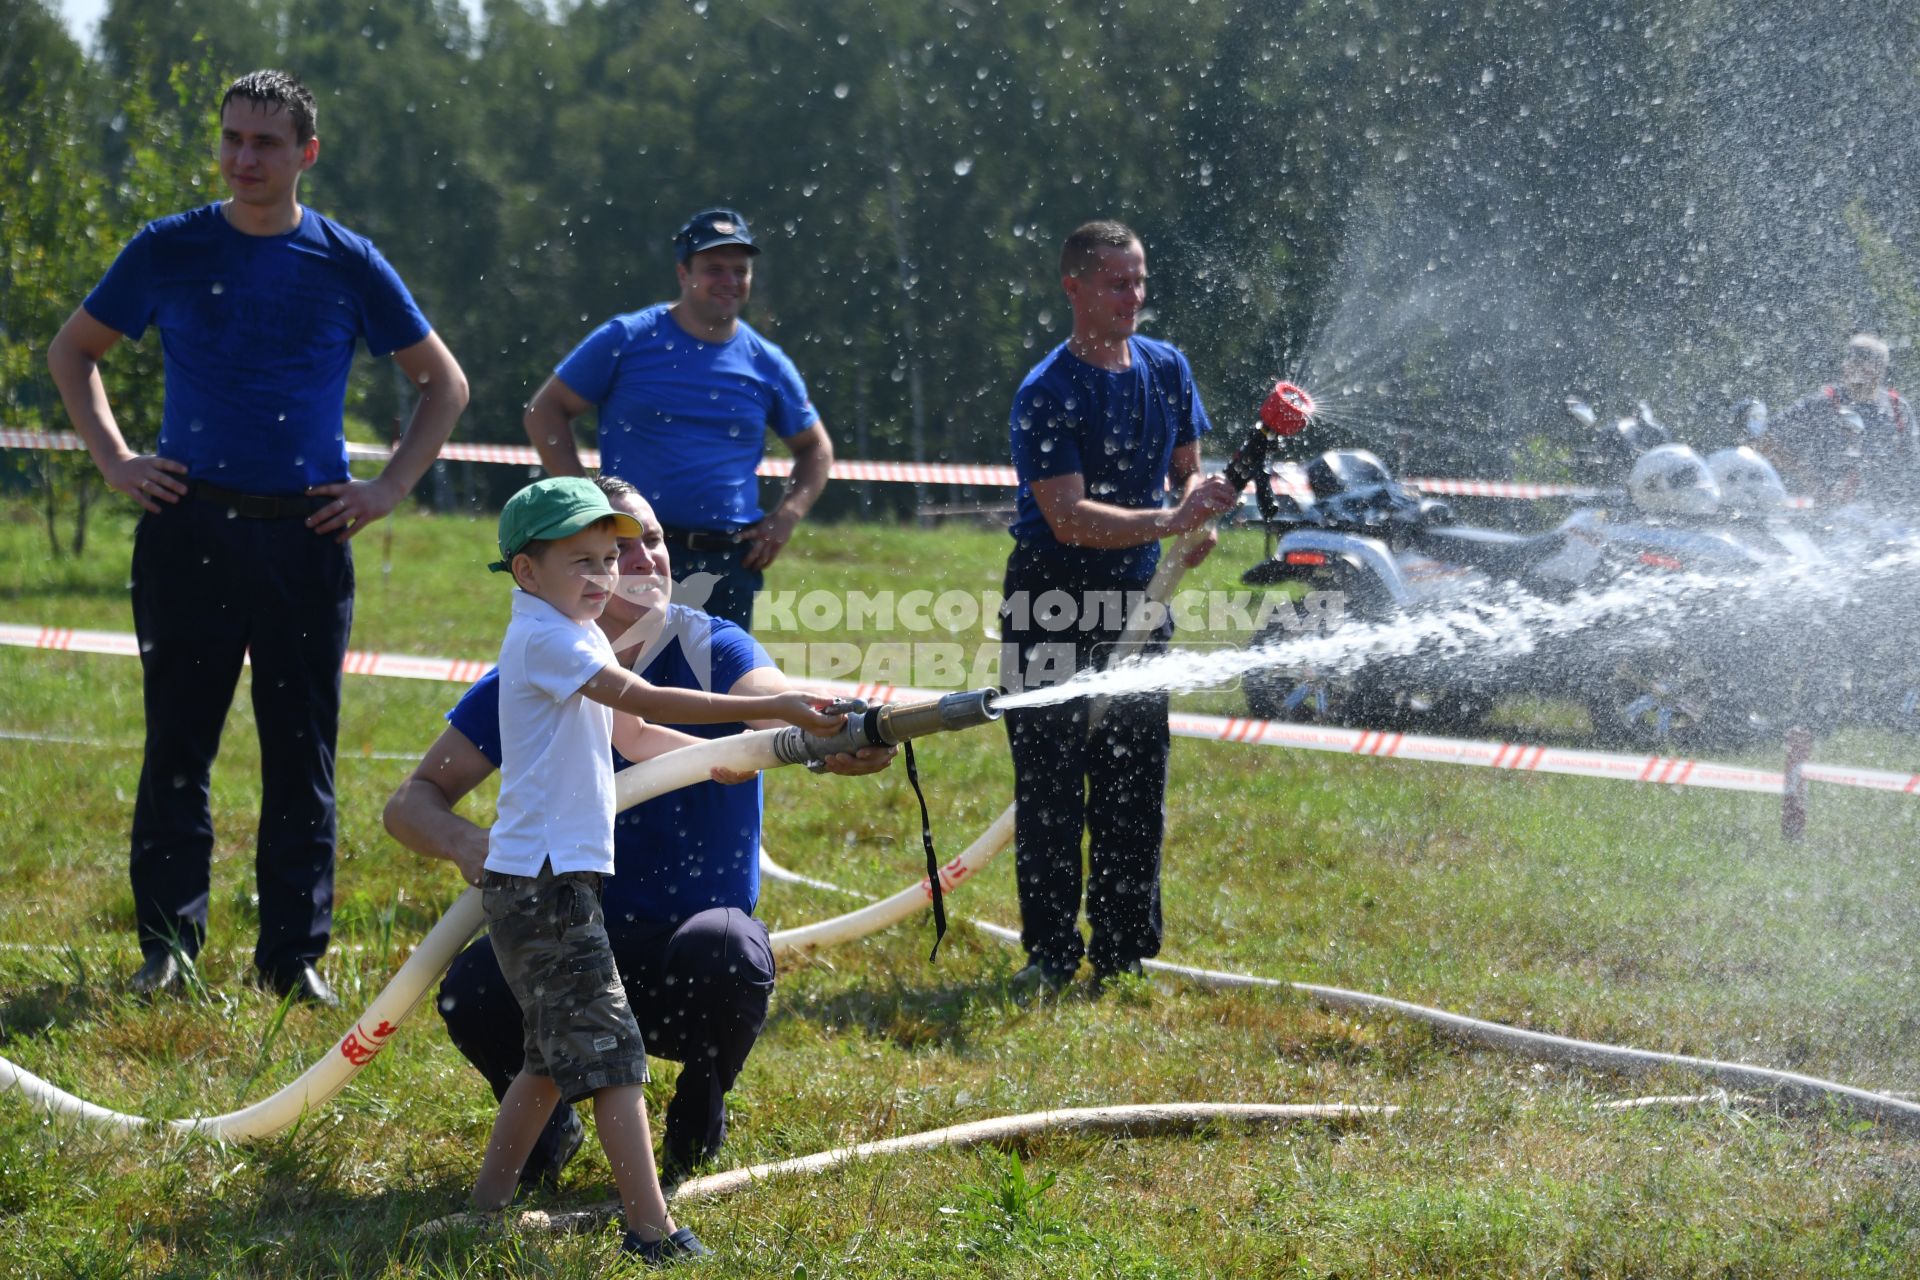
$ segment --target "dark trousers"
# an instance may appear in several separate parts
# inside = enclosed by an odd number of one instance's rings
[[[765,1023],[776,972],[766,926],[738,909],[712,907],[678,924],[608,921],[615,962],[649,1054],[684,1064],[666,1114],[664,1144],[668,1157],[688,1166],[716,1152],[726,1134],[725,1100]],[[500,1098],[523,1064],[523,1037],[520,1007],[507,986],[488,938],[483,937],[456,958],[440,988],[438,1006],[454,1046],[477,1068]],[[558,1111],[542,1142],[550,1141],[563,1118]]]
[[[224,508],[190,499],[139,520],[132,559],[132,607],[144,667],[145,751],[132,824],[130,870],[140,945],[149,958],[177,944],[190,957],[202,948],[207,926],[213,832],[209,804],[210,773],[244,657],[250,653],[252,702],[260,741],[262,796],[255,857],[260,924],[254,964],[267,977],[283,981],[325,953],[331,930],[335,836],[334,768],[342,665],[351,629],[354,575],[350,549],[305,528],[301,518],[252,519],[230,515]]]
[[[765,584],[761,572],[748,570],[741,563],[751,544],[743,543],[725,550],[691,550],[675,532],[664,536],[669,550],[674,583],[673,602],[734,622],[744,630],[751,631],[754,596]]]
[[[1159,953],[1162,936],[1160,879],[1169,737],[1167,695],[1145,694],[1110,700],[1098,727],[1089,732],[1089,699],[1006,713],[1015,782],[1017,886],[1022,916],[1022,941],[1032,961],[1060,977],[1071,976],[1084,956],[1099,970],[1112,971]],[[1018,666],[1018,688],[1053,682],[1047,677],[1102,664],[1121,627],[1079,630],[1077,620],[1066,630],[1022,629],[1002,618],[1007,662]],[[1024,590],[1030,599],[1054,587],[1008,572],[1007,595]],[[1090,940],[1084,943],[1077,921],[1084,887]],[[1084,881],[1082,866],[1082,832],[1086,837]],[[1164,633],[1149,649],[1164,647]]]

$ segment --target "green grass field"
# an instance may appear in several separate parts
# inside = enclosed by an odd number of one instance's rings
[[[1107,997],[1022,1006],[1005,989],[1018,954],[960,925],[930,966],[924,923],[829,952],[782,975],[769,1026],[736,1091],[727,1167],[1045,1107],[1179,1100],[1398,1103],[1395,1118],[1185,1139],[1039,1138],[1018,1151],[915,1155],[766,1184],[682,1214],[723,1256],[713,1277],[1724,1276],[1920,1274],[1920,1142],[1837,1111],[1781,1111],[1767,1103],[1608,1112],[1605,1100],[1703,1090],[1684,1074],[1633,1079],[1467,1050],[1408,1023],[1331,1014],[1295,997],[1128,984]],[[1378,992],[1551,1032],[1785,1068],[1881,1090],[1920,1090],[1920,889],[1915,888],[1920,799],[1817,788],[1806,841],[1782,842],[1775,799],[1176,740],[1167,814],[1166,959]],[[125,658],[0,651],[0,1055],[104,1106],[159,1117],[225,1111],[279,1087],[326,1049],[462,887],[449,867],[405,853],[380,830],[380,808],[459,691],[444,684],[349,677],[342,719],[337,947],[325,966],[351,1011],[289,1013],[247,985],[257,750],[243,683],[213,784],[218,846],[205,994],[143,1007],[117,990],[136,963],[124,847],[141,737],[139,665]],[[615,1235],[415,1238],[410,1229],[462,1207],[492,1115],[492,1098],[425,1009],[331,1106],[292,1133],[242,1149],[159,1134],[115,1138],[0,1097],[0,1276],[591,1276],[615,1270]],[[405,515],[360,542],[356,649],[484,657],[496,650],[506,590],[487,575],[492,522]],[[878,897],[918,876],[917,808],[898,768],[874,780],[769,774],[767,846],[786,866]],[[808,526],[773,573],[773,590],[994,589],[1005,535],[985,530]],[[32,511],[0,506],[0,621],[126,631],[127,516],[103,518],[84,561],[49,562]],[[943,857],[958,851],[1010,798],[1003,735],[995,728],[927,740],[920,757]],[[1017,923],[1009,857],[948,898],[955,916]],[[777,928],[837,914],[850,900],[773,882],[760,911]],[[546,1207],[578,1207],[612,1196],[610,1171],[590,1142]],[[1912,767],[1920,746],[1860,734],[1820,747],[1820,758]],[[1258,554],[1258,536],[1237,533],[1192,582],[1224,587]],[[661,1063],[651,1097],[663,1106],[676,1068]],[[1229,710],[1225,693],[1189,705]]]

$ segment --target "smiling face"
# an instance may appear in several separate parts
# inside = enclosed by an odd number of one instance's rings
[[[694,254],[690,260],[676,267],[681,290],[678,308],[683,316],[703,330],[725,331],[731,328],[750,297],[752,282],[752,253],[740,245],[725,245]]]
[[[608,518],[567,537],[537,543],[515,554],[510,564],[516,584],[576,622],[597,621],[611,597],[620,559],[613,520]]]
[[[1124,246],[1102,245],[1094,250],[1089,265],[1077,275],[1064,276],[1063,285],[1073,311],[1076,336],[1101,345],[1119,344],[1134,334],[1146,295],[1146,263],[1143,246],[1136,240]]]
[[[219,169],[237,203],[256,209],[289,208],[295,205],[299,177],[316,161],[320,142],[316,136],[300,144],[291,114],[279,105],[236,96],[227,102],[221,114]]]
[[[662,528],[648,503],[636,494],[624,493],[608,499],[615,509],[636,519],[642,528],[639,537],[620,537],[616,540],[619,581],[606,605],[602,624],[621,634],[647,614],[665,610],[671,595],[671,564]]]

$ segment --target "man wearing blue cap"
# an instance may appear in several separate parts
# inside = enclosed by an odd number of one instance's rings
[[[715,207],[693,215],[675,237],[679,298],[607,320],[570,353],[531,400],[522,423],[551,476],[584,475],[571,423],[590,409],[597,409],[601,472],[633,483],[659,515],[671,551],[677,584],[696,574],[716,579],[710,597],[682,602],[750,629],[753,598],[770,566],[826,485],[832,462],[832,442],[791,359],[739,318],[751,294],[753,257],[760,253],[745,218],[735,210]],[[771,512],[759,508],[757,474],[769,428],[786,443],[794,459],[790,486]]]

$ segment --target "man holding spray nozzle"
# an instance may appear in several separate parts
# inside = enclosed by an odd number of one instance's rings
[[[1143,592],[1155,572],[1161,538],[1200,529],[1237,499],[1225,478],[1199,476],[1199,438],[1210,426],[1187,360],[1174,346],[1136,333],[1146,287],[1146,257],[1139,236],[1116,220],[1086,222],[1067,237],[1060,259],[1061,281],[1073,315],[1073,332],[1029,373],[1017,391],[1011,416],[1012,456],[1020,482],[1005,583],[1003,679],[1012,691],[1050,686],[1099,663],[1124,630],[1122,602]],[[1064,989],[1088,957],[1098,984],[1141,969],[1141,960],[1158,954],[1162,929],[1159,888],[1169,736],[1165,693],[1113,698],[1095,727],[1087,699],[1007,712],[1016,794],[1016,868],[1027,964],[1013,980],[1021,992]],[[1087,836],[1086,895],[1090,942],[1079,931],[1083,830]],[[1210,531],[1192,552],[1190,564],[1199,564],[1215,543]],[[1163,619],[1152,644],[1163,647],[1172,629]],[[1169,489],[1180,493],[1176,506],[1165,505]]]

